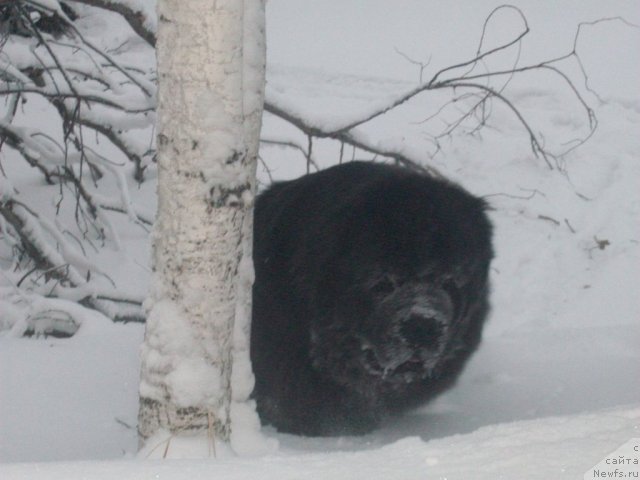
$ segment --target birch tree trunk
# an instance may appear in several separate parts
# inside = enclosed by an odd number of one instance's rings
[[[153,274],[145,338],[142,351],[139,422],[139,435],[142,442],[161,428],[174,433],[212,428],[217,439],[228,441],[231,432],[230,417],[237,417],[239,431],[248,425],[259,428],[257,417],[248,399],[253,387],[248,340],[252,280],[251,233],[256,161],[264,95],[265,44],[264,39],[264,0],[158,0],[158,68],[158,213],[153,235]]]

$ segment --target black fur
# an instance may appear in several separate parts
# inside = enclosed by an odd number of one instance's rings
[[[258,197],[255,213],[254,259],[256,272],[251,339],[251,356],[256,379],[254,394],[262,421],[282,431],[306,435],[360,434],[374,429],[381,419],[425,402],[452,385],[480,340],[482,326],[488,310],[488,270],[492,256],[491,237],[492,229],[486,215],[486,203],[453,184],[398,167],[354,161],[294,180],[276,184]]]

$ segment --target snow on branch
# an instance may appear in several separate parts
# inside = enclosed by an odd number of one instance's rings
[[[335,130],[325,130],[308,122],[303,118],[287,111],[284,109],[265,100],[264,110],[282,119],[295,126],[310,138],[330,138],[379,156],[390,158],[407,168],[425,170],[436,176],[442,176],[435,168],[420,164],[419,159],[411,159],[400,151],[381,147],[372,142],[367,139],[352,127]],[[311,160],[310,153],[304,153],[310,162]],[[287,142],[279,142],[284,146],[293,146],[287,144]],[[293,147],[299,150],[302,148],[296,145]]]
[[[55,211],[68,210],[67,214],[53,220],[27,206],[27,197],[4,181],[0,199],[0,247],[14,253],[3,276],[15,279],[16,287],[37,294],[71,300],[100,311],[114,320],[142,320],[141,300],[119,292],[113,283],[90,259],[90,253],[105,244],[121,249],[120,235],[113,222],[111,211],[123,214],[147,233],[153,217],[134,204],[130,196],[128,177],[143,182],[145,169],[154,160],[153,129],[155,118],[155,69],[132,65],[87,36],[76,24],[79,16],[70,2],[55,0],[17,0],[0,4],[2,27],[0,71],[0,98],[5,100],[0,119],[0,162],[19,157],[41,173],[46,183],[56,187]],[[55,122],[44,123],[37,118],[44,115],[52,118],[57,116],[60,130],[51,127]],[[97,193],[107,185],[114,194]],[[0,163],[0,175],[5,177],[9,174]]]
[[[476,133],[486,125],[491,111],[490,102],[496,100],[507,108],[528,135],[532,152],[537,157],[541,157],[548,168],[562,170],[558,159],[590,139],[597,127],[597,117],[578,86],[578,82],[582,82],[584,90],[599,98],[589,86],[589,79],[578,50],[579,39],[583,28],[605,22],[617,21],[634,26],[620,17],[604,18],[589,22],[581,23],[577,26],[571,50],[562,55],[529,65],[519,65],[521,44],[530,31],[526,17],[520,9],[511,5],[502,5],[494,9],[485,20],[479,44],[474,56],[465,61],[442,68],[426,81],[422,80],[426,64],[408,59],[405,54],[401,55],[420,67],[420,84],[382,106],[377,106],[370,112],[347,124],[332,128],[319,126],[275,102],[266,101],[265,106],[266,111],[294,125],[310,138],[330,138],[374,154],[389,158],[410,168],[423,168],[437,175],[437,171],[423,163],[425,159],[415,158],[395,149],[385,149],[368,140],[359,132],[358,127],[364,126],[425,92],[433,92],[437,90],[448,90],[452,92],[452,99],[424,121],[439,117],[444,120],[442,113],[447,107],[468,101],[472,104],[452,120],[445,120],[446,125],[444,129],[431,135],[437,147],[440,138],[449,136],[469,120],[473,124],[467,127],[468,133]],[[506,87],[516,76],[533,71],[550,73],[568,87],[575,100],[583,108],[589,127],[582,138],[569,142],[570,146],[563,151],[553,152],[546,147],[540,133],[536,132],[515,100],[505,93]],[[522,29],[511,38],[496,46],[485,50],[484,46],[489,24],[496,14],[507,10],[516,12],[522,23]],[[495,70],[487,69],[486,60],[511,48],[518,48],[516,61],[510,68]],[[569,60],[573,60],[580,66],[580,78],[574,78],[564,70]],[[491,83],[494,79],[506,79],[499,86]],[[292,147],[301,150],[298,145]],[[304,155],[309,158],[309,151]]]
[[[82,13],[110,11],[121,16],[131,28],[131,36],[142,39],[135,48],[147,48],[151,60],[156,40],[156,16],[153,2],[142,0],[16,0],[0,3],[0,144],[0,245],[15,253],[13,262],[5,262],[0,273],[10,272],[20,289],[27,287],[41,294],[76,300],[106,313],[112,318],[141,319],[140,301],[117,289],[87,258],[105,244],[120,247],[119,231],[113,221],[114,212],[123,215],[146,234],[154,216],[133,202],[128,181],[143,183],[149,166],[155,164],[155,141],[156,73],[152,60],[146,65],[133,64],[122,43],[109,47],[110,36],[96,33],[82,24]],[[340,144],[340,162],[346,145],[357,150],[441,177],[428,160],[439,151],[441,139],[451,137],[455,132],[475,134],[487,126],[495,105],[501,105],[527,136],[533,153],[550,169],[561,170],[561,157],[586,141],[597,128],[597,118],[587,99],[590,95],[599,100],[591,86],[579,52],[580,38],[586,28],[605,22],[629,23],[620,18],[605,18],[578,24],[572,44],[563,55],[530,64],[520,63],[520,50],[531,29],[521,9],[505,4],[491,11],[484,22],[477,48],[466,60],[441,68],[425,80],[431,62],[417,62],[398,50],[399,55],[419,68],[420,78],[418,85],[392,98],[373,102],[366,113],[340,123],[314,120],[280,98],[267,96],[263,110],[297,128],[303,135],[303,142],[286,138],[262,138],[262,145],[291,148],[301,153],[309,170],[318,168],[313,151],[318,139],[332,139]],[[563,85],[568,97],[585,113],[587,128],[584,136],[566,144],[563,151],[552,151],[514,94],[507,88],[514,79],[531,72],[546,73]],[[415,152],[368,134],[372,122],[424,94],[435,98],[437,102],[444,102],[418,124],[435,148],[435,152]],[[53,221],[33,209],[17,189],[10,186],[7,158],[19,158],[38,171],[46,184],[56,187],[55,207],[57,212],[71,208],[72,214],[64,217],[76,225],[68,225],[61,217]],[[490,28],[500,12],[516,13],[519,30],[509,38],[495,46],[487,46]],[[515,60],[505,68],[490,69],[489,62],[504,52],[515,53]],[[33,128],[44,114],[56,119],[57,131]]]
[[[96,265],[92,263],[78,247],[81,243],[64,235],[54,223],[40,216],[25,204],[15,198],[6,188],[0,201],[0,223],[4,241],[12,246],[22,267],[26,271],[14,286],[19,288],[29,281],[28,290],[43,296],[51,296],[76,301],[88,307],[99,311],[116,320],[125,321],[141,321],[141,299],[127,298],[119,298],[110,293],[102,286],[104,282],[93,282],[92,277],[105,276]],[[123,303],[130,305],[127,313],[119,312],[112,304]]]
[[[156,30],[157,26],[156,22],[155,3],[143,0],[74,0],[77,2],[115,12],[123,16],[136,34],[137,34],[151,46],[155,46],[156,40]]]

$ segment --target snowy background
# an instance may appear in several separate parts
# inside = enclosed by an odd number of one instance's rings
[[[574,64],[565,65],[598,117],[599,127],[588,142],[560,159],[565,172],[550,170],[532,154],[526,132],[507,109],[495,103],[488,126],[478,134],[468,136],[462,131],[441,140],[436,150],[432,136],[437,124],[421,122],[432,114],[439,95],[426,93],[361,129],[361,135],[412,154],[491,202],[496,255],[492,268],[492,310],[482,344],[457,386],[434,402],[363,437],[312,439],[279,434],[267,427],[265,433],[279,441],[279,448],[265,458],[162,462],[132,460],[136,452],[137,387],[143,326],[114,324],[98,313],[82,312],[83,324],[71,339],[18,339],[11,330],[24,312],[18,305],[0,300],[0,470],[0,478],[334,478],[577,478],[615,449],[640,433],[640,301],[637,296],[640,274],[640,30],[614,20],[583,29],[577,48],[597,97],[585,90]],[[324,126],[339,126],[419,84],[420,67],[406,58],[425,63],[424,79],[446,66],[474,57],[485,17],[501,2],[426,2],[422,0],[270,0],[267,5],[268,99]],[[521,47],[520,62],[525,65],[571,52],[577,23],[618,16],[640,26],[640,9],[635,1],[562,1],[554,2],[518,1],[531,30]],[[588,119],[566,86],[550,77],[532,74],[515,79],[506,91],[552,150],[561,151],[567,143],[588,133]],[[123,249],[107,248],[94,258],[125,292],[143,297],[149,278],[147,233],[124,218],[113,216],[122,240]],[[50,191],[32,171],[3,148],[2,164],[13,185],[50,209]],[[264,145],[261,154],[274,179],[294,178],[306,171],[305,159],[294,150]],[[125,25],[87,12],[78,24],[97,41],[119,44],[130,35]],[[521,29],[520,17],[507,10],[492,20],[486,41],[498,43]],[[281,120],[265,113],[262,138],[306,143],[306,138]],[[153,170],[142,187],[130,182],[134,201],[149,212],[155,208]],[[314,144],[314,160],[324,166],[338,162],[340,146],[328,140]],[[153,65],[153,51],[137,43],[127,55],[142,65]],[[495,61],[511,66],[517,52],[509,51]],[[260,180],[268,184],[269,174],[261,167]],[[355,159],[372,158],[356,151]],[[0,277],[1,293],[9,290]]]

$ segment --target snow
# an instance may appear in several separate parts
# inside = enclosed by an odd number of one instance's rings
[[[148,378],[141,380],[140,393],[143,397],[162,401],[165,395],[170,395],[178,406],[185,407],[196,404],[205,404],[207,399],[218,396],[220,391],[220,373],[217,366],[207,362],[206,347],[196,338],[180,305],[168,299],[162,299],[157,301],[149,312],[148,319],[147,339],[140,354],[145,358]]]
[[[108,0],[108,3],[121,4],[127,7],[141,16],[143,20],[144,27],[152,32],[156,32],[157,28],[157,20],[155,8],[155,2],[153,2],[142,0]]]
[[[472,434],[425,442],[416,437],[407,437],[374,450],[346,451],[329,453],[319,452],[293,453],[284,451],[257,458],[238,458],[222,452],[217,460],[188,459],[164,461],[151,460],[12,465],[2,467],[3,478],[33,480],[43,479],[56,480],[81,479],[85,480],[163,478],[175,480],[202,478],[246,479],[255,478],[271,480],[330,478],[336,480],[359,478],[378,479],[400,478],[422,480],[426,478],[454,480],[459,479],[489,480],[515,478],[525,478],[529,480],[576,479],[626,442],[611,441],[614,437],[629,438],[637,434],[636,424],[640,419],[640,410],[636,409],[616,409],[596,414],[589,414],[483,427]],[[635,438],[635,445],[640,445],[640,439]],[[633,459],[633,453],[629,452],[627,457]]]
[[[13,279],[0,276],[0,462],[0,479],[270,478],[545,479],[595,478],[592,468],[627,442],[640,436],[640,301],[636,292],[639,283],[640,153],[640,31],[617,20],[583,28],[578,46],[590,83],[602,102],[579,82],[577,86],[598,115],[598,128],[589,141],[559,160],[565,171],[550,170],[531,153],[527,134],[508,110],[494,101],[489,127],[477,135],[453,134],[434,144],[439,119],[421,124],[449,98],[442,92],[427,93],[358,129],[358,135],[418,157],[492,204],[496,257],[492,266],[492,313],[480,348],[456,387],[437,400],[362,437],[303,438],[262,429],[271,442],[266,450],[261,438],[236,438],[236,445],[246,445],[245,457],[237,456],[217,444],[215,460],[206,441],[170,439],[167,456],[183,458],[162,462],[168,438],[160,436],[156,450],[135,458],[141,325],[113,324],[100,314],[63,300],[56,305],[81,323],[77,334],[70,339],[18,338],[16,332],[31,312],[29,298],[18,301]],[[395,51],[427,64],[423,74],[427,79],[443,67],[474,56],[485,16],[498,4],[488,1],[439,3],[405,0],[401,7],[384,0],[301,2],[297,0],[271,0],[267,7],[268,75],[267,98],[324,128],[340,128],[419,84],[420,68]],[[584,1],[542,2],[518,0],[532,30],[520,52],[523,64],[559,56],[571,50],[578,22],[618,16],[640,25],[640,13],[634,1]],[[589,120],[566,87],[549,77],[532,75],[517,80],[506,90],[551,148],[564,150],[568,141],[585,136]],[[103,250],[91,259],[131,297],[144,295],[149,283],[147,234],[122,215],[109,217],[124,251]],[[9,180],[0,177],[2,194],[26,190],[34,204],[50,204],[51,193],[34,172],[13,161],[13,152],[3,149],[2,163]],[[306,171],[306,161],[299,151],[263,145],[260,153],[275,179],[294,178]],[[280,120],[266,113],[262,137],[292,142],[307,148],[307,138]],[[493,18],[485,49],[522,27],[511,11]],[[154,211],[153,181],[138,186],[129,184],[130,204],[143,211]],[[321,167],[337,162],[341,146],[326,140],[313,142],[313,158]],[[135,49],[128,55],[143,68],[153,62],[148,50]],[[187,365],[188,374],[176,375],[177,389],[197,380],[197,369]],[[232,415],[249,424],[256,418],[232,407]],[[372,157],[347,147],[344,159]],[[101,36],[101,18],[85,22]],[[141,129],[137,140],[143,146],[151,134]],[[267,183],[270,175],[260,167],[260,182]],[[506,65],[515,59],[505,54]]]

